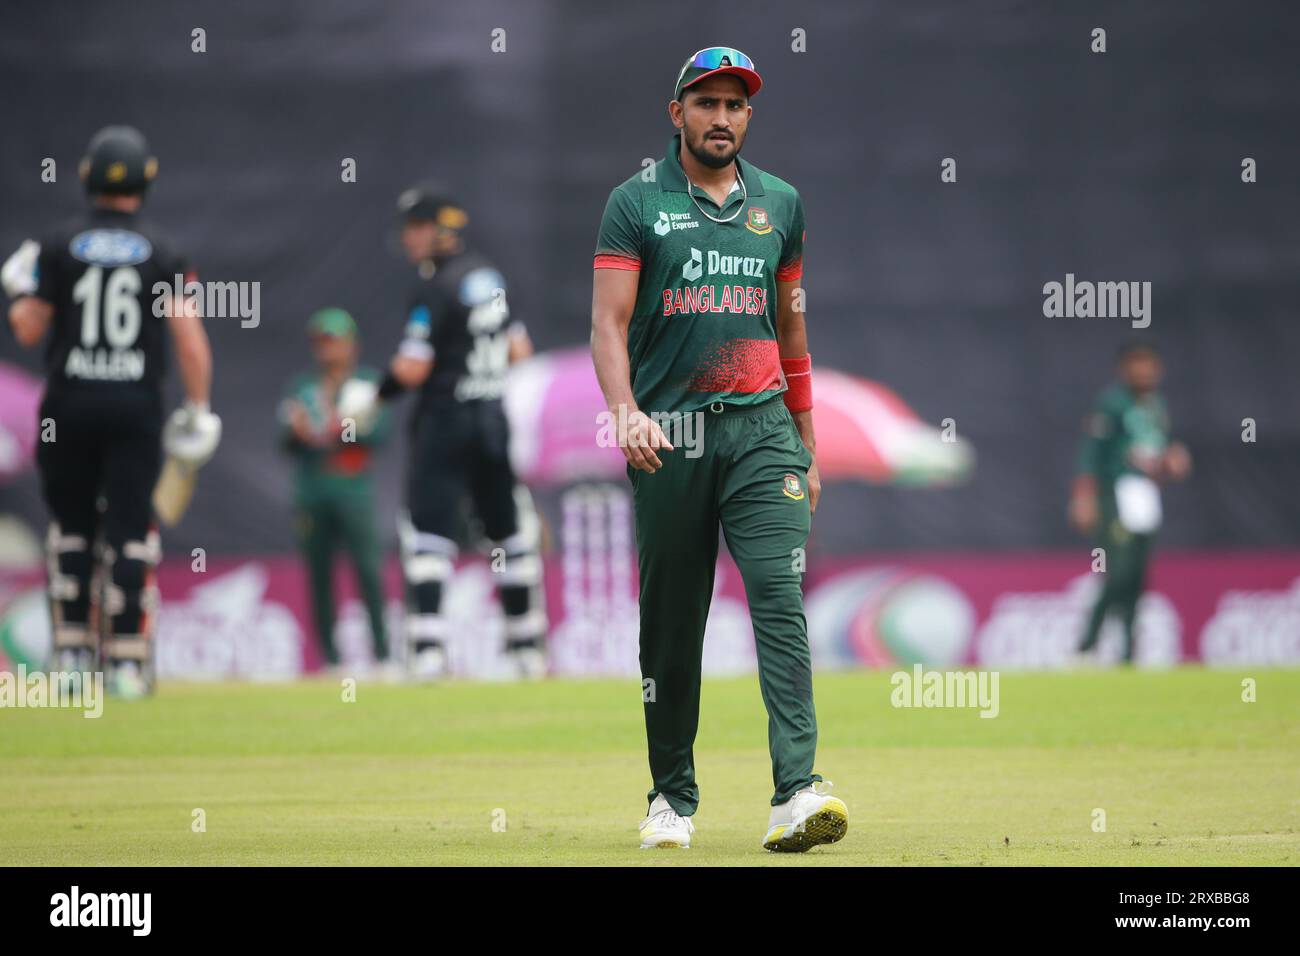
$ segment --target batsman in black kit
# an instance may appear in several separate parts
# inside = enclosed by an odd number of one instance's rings
[[[37,461],[51,522],[47,539],[49,593],[56,664],[60,670],[81,673],[104,668],[112,690],[123,696],[143,696],[153,688],[153,628],[157,599],[154,571],[160,560],[160,543],[150,506],[163,452],[195,469],[213,455],[220,436],[220,420],[208,410],[211,363],[209,343],[195,304],[176,300],[171,290],[193,278],[188,265],[137,213],[158,166],[141,134],[131,127],[103,128],[93,139],[79,168],[92,208],[37,241],[27,239],[5,263],[0,278],[12,302],[7,317],[20,345],[34,348],[50,333],[45,352],[46,386],[40,409],[41,433]],[[172,334],[187,400],[164,427],[161,384],[165,362],[164,328]]]
[[[364,415],[407,389],[420,389],[411,421],[406,495],[408,524],[403,530],[403,568],[408,594],[406,629],[412,675],[426,680],[442,676],[447,669],[444,594],[457,555],[462,503],[467,496],[489,542],[505,617],[506,647],[522,677],[541,677],[546,671],[545,640],[547,625],[542,588],[539,525],[526,488],[517,485],[508,454],[509,430],[502,399],[509,364],[531,355],[531,344],[521,323],[510,319],[503,276],[486,258],[466,246],[462,231],[468,223],[467,212],[435,186],[417,186],[399,197],[402,248],[418,272],[409,295],[403,341],[374,397],[359,396],[359,405],[338,412]]]

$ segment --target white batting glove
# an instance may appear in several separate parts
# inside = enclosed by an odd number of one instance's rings
[[[0,283],[11,300],[16,299],[21,296],[34,294],[38,286],[36,271],[40,247],[36,241],[28,239],[23,241],[15,252],[8,258],[0,269]]]
[[[173,413],[164,428],[163,437],[164,449],[168,456],[197,469],[211,459],[220,441],[222,429],[221,419],[209,410],[206,404],[187,400],[184,405]]]

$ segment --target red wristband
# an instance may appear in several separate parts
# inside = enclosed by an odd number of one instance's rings
[[[813,407],[811,377],[811,361],[810,354],[795,358],[784,358],[780,360],[787,387],[783,397],[786,406],[792,412],[810,411]]]

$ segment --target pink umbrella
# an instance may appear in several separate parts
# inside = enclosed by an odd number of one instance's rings
[[[518,477],[532,485],[560,485],[582,480],[612,479],[624,474],[625,460],[619,448],[598,446],[599,415],[606,410],[589,351],[581,347],[542,353],[512,368],[503,400],[511,426],[511,457]]]
[[[0,481],[9,481],[21,474],[33,464],[38,433],[38,409],[42,392],[41,380],[14,365],[0,362]]]
[[[952,434],[949,441],[942,430],[925,422],[893,391],[883,384],[820,366],[814,372],[814,426],[817,437],[817,458],[822,479],[862,479],[872,483],[924,486],[953,484],[968,477],[974,465],[974,453],[969,443]]]
[[[942,431],[922,421],[893,391],[880,384],[819,365],[814,376],[814,424],[818,439],[818,464],[825,480],[854,479],[883,484],[930,485],[948,484],[968,476],[975,455],[966,441],[945,441]],[[616,447],[601,447],[596,440],[606,406],[586,347],[545,352],[513,368],[504,399],[512,430],[511,459],[521,479],[535,485],[558,485],[581,480],[613,479],[624,475],[625,459]]]

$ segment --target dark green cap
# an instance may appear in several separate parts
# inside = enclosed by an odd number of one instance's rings
[[[327,308],[314,313],[311,317],[308,324],[308,334],[314,336],[356,337],[357,332],[357,326],[351,315],[346,311],[340,308]]]

